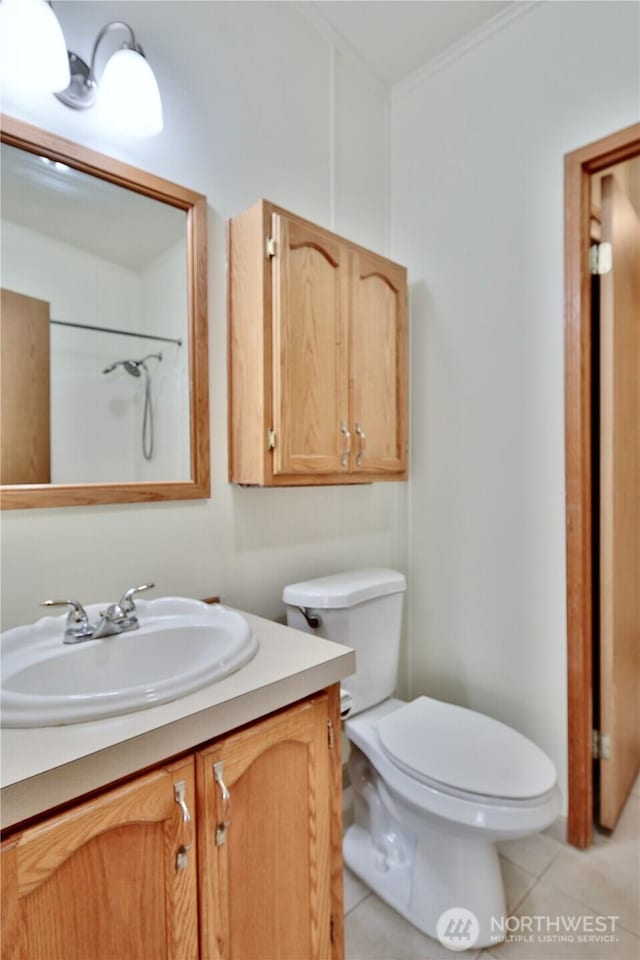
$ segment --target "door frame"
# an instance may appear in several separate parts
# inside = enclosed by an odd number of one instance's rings
[[[591,429],[592,425],[591,372],[592,353],[591,330],[591,277],[589,267],[591,198],[591,175],[640,154],[640,122],[565,155],[565,212],[564,233],[565,293],[565,494],[567,605],[568,738],[568,810],[567,841],[576,847],[585,848],[591,844],[593,828],[592,715],[593,711],[592,612],[593,608],[592,491]]]

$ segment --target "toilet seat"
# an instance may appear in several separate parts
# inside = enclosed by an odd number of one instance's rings
[[[509,726],[478,712],[427,697],[419,697],[379,719],[377,729],[383,752],[392,763],[406,774],[428,785],[476,796],[509,801],[520,801],[542,796],[552,789],[556,782],[555,768],[544,752],[532,742]]]
[[[509,799],[476,793],[448,786],[430,777],[403,769],[397,761],[392,759],[382,743],[380,733],[382,720],[412,705],[394,698],[390,698],[374,707],[347,719],[344,728],[350,742],[367,757],[392,795],[415,811],[419,811],[418,817],[436,818],[447,831],[455,824],[455,829],[470,829],[475,836],[483,835],[499,839],[508,839],[537,832],[544,829],[560,814],[561,797],[553,769],[554,785],[543,794],[522,799]]]

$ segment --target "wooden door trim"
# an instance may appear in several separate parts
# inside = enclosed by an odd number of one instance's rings
[[[568,776],[568,842],[581,849],[591,844],[593,824],[592,729],[593,677],[592,648],[592,457],[591,444],[592,409],[591,398],[591,280],[589,268],[590,222],[590,175],[640,154],[640,122],[565,155],[565,323],[565,504],[567,588]]]

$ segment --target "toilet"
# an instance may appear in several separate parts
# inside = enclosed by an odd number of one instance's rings
[[[498,942],[504,937],[506,906],[496,842],[524,837],[545,829],[560,815],[561,799],[554,764],[537,745],[510,727],[484,714],[422,695],[408,703],[394,697],[397,676],[405,579],[401,573],[385,569],[369,569],[336,574],[286,586],[283,595],[289,626],[350,646],[356,651],[357,672],[342,683],[342,699],[347,717],[344,728],[351,745],[348,769],[354,797],[354,821],[344,835],[344,861],[361,880],[420,930],[432,937],[439,937],[438,921],[446,910],[463,907],[474,915],[473,937],[467,946],[477,948]]]

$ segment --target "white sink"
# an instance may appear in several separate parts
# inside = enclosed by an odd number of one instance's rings
[[[190,599],[169,597],[148,601],[136,600],[136,610],[140,625],[138,629],[107,637],[70,645],[63,644],[66,617],[45,617],[32,624],[11,629],[0,635],[0,651],[2,662],[2,683],[0,695],[1,722],[3,727],[33,727],[77,723],[127,713],[177,699],[220,679],[244,666],[257,653],[258,643],[244,617],[236,611]],[[95,623],[108,603],[86,606],[90,622]]]

